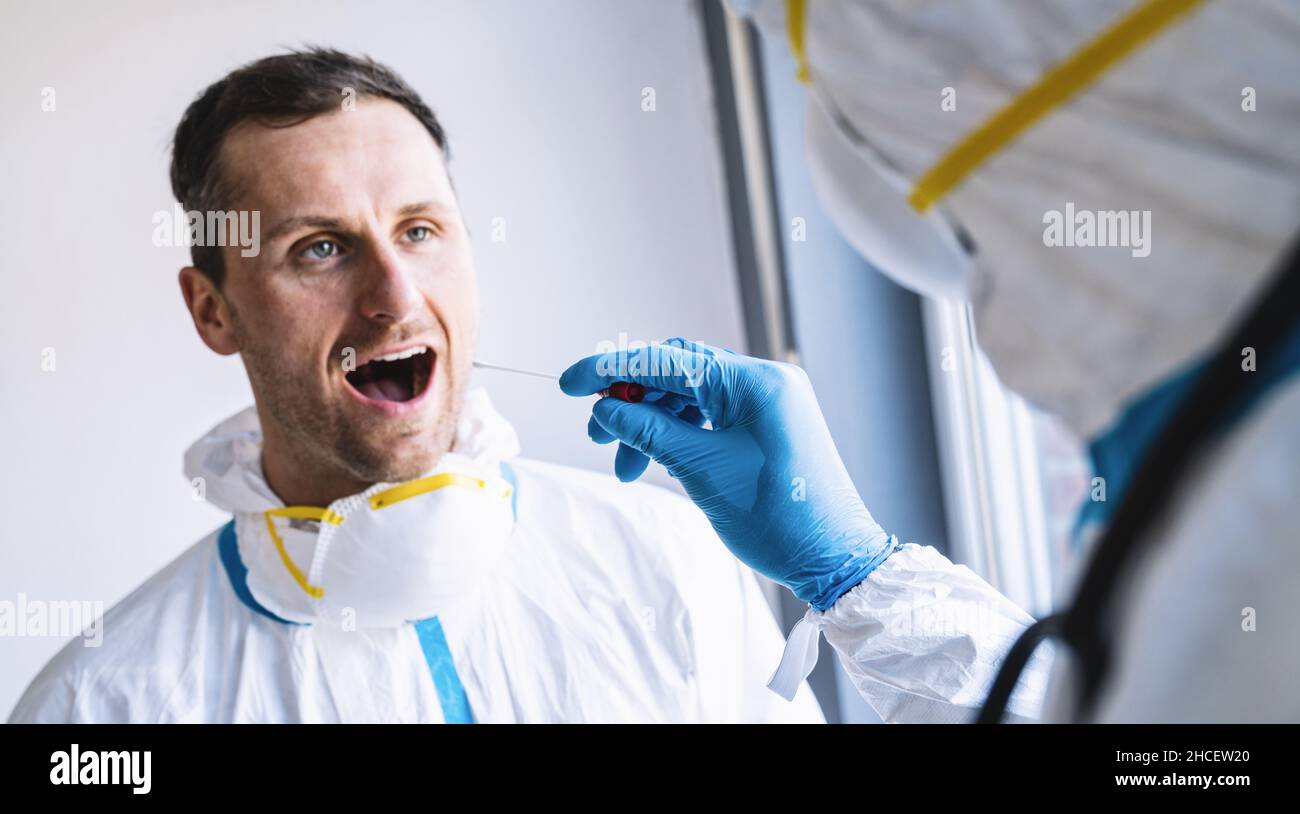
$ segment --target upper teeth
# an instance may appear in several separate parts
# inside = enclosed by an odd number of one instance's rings
[[[428,348],[419,346],[382,356],[376,357],[375,361],[392,362],[401,360],[425,353]]]

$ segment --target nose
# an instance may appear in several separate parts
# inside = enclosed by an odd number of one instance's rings
[[[380,242],[370,246],[367,251],[366,272],[360,278],[359,306],[362,316],[372,321],[389,324],[401,324],[416,315],[423,301],[416,279],[416,269],[405,262],[392,245]]]

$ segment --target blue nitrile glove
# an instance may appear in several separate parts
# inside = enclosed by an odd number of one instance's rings
[[[758,572],[790,588],[798,598],[823,611],[860,582],[892,552],[897,544],[873,519],[856,490],[833,444],[806,373],[796,366],[756,359],[688,340],[676,339],[661,344],[586,357],[561,375],[560,388],[573,397],[593,394],[620,380],[641,383],[650,391],[640,404],[607,397],[595,402],[588,433],[597,443],[621,442],[615,461],[616,472],[622,481],[636,480],[648,465],[647,455],[663,465],[710,520],[719,537],[739,559]]]

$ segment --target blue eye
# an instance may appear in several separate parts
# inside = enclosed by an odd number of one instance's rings
[[[329,240],[320,240],[311,244],[305,251],[314,259],[327,259],[338,254],[338,245],[335,241]]]
[[[418,226],[407,229],[406,236],[414,242],[422,242],[429,239],[432,235],[431,229],[426,226]]]

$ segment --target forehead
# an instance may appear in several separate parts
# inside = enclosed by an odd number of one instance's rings
[[[398,103],[384,99],[361,99],[354,108],[316,116],[289,127],[273,127],[250,121],[241,122],[225,139],[220,152],[221,170],[236,192],[239,208],[296,210],[330,205],[343,206],[364,200],[371,204],[399,206],[417,200],[455,201],[442,154],[431,135],[413,115]]]

